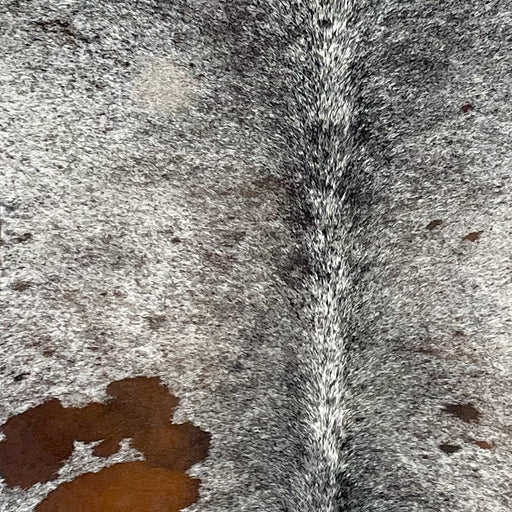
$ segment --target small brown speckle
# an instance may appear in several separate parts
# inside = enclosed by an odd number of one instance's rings
[[[435,219],[431,221],[426,227],[427,230],[432,230],[439,226],[443,224],[443,221],[440,219]]]
[[[18,281],[11,284],[11,289],[15,291],[24,291],[28,289],[32,286],[32,283],[25,281]]]
[[[454,445],[446,443],[444,443],[438,446],[444,452],[448,454],[452,454],[457,452],[462,449],[460,445]]]
[[[181,243],[182,241],[182,239],[176,236],[174,237],[172,237],[170,241],[173,243]]]
[[[466,103],[460,107],[460,110],[464,113],[466,113],[474,109],[474,106],[472,102],[468,102]]]
[[[446,413],[451,414],[468,423],[473,422],[478,422],[482,414],[471,404],[446,404],[441,411]]]
[[[493,443],[487,441],[481,440],[475,440],[475,444],[479,446],[480,448],[485,449],[492,449],[494,445]]]
[[[479,239],[480,237],[484,231],[482,230],[483,231],[478,231],[472,232],[467,235],[462,239],[464,240],[468,240],[473,242]]]
[[[436,349],[432,347],[419,347],[417,350],[417,352],[428,355],[438,356],[440,354],[439,350]]]

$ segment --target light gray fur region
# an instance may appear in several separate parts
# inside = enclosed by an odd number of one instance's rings
[[[284,139],[279,125],[284,117],[279,93],[279,42],[265,12],[248,2],[70,1],[1,2],[1,119],[2,269],[1,422],[54,396],[68,405],[84,405],[92,400],[106,399],[105,388],[111,381],[139,375],[159,376],[181,400],[175,421],[191,421],[212,435],[210,458],[190,471],[202,480],[201,499],[191,511],[279,510],[285,495],[283,481],[294,456],[289,447],[286,373],[299,331],[292,290],[285,282],[296,272],[290,264],[297,252],[290,216],[290,192],[282,168]],[[77,455],[64,469],[59,480],[24,491],[2,488],[0,511],[30,511],[49,490],[85,471],[101,467],[85,447],[77,447]],[[13,378],[30,371],[22,381]]]
[[[0,385],[1,422],[53,396],[73,406],[105,398],[104,390],[111,381],[138,375],[159,376],[181,400],[175,421],[191,421],[213,435],[210,456],[189,472],[202,480],[201,499],[189,509],[195,512],[510,512],[512,508],[512,124],[510,120],[512,77],[512,3],[508,1],[254,1],[5,1],[0,4],[0,150],[2,226]],[[113,460],[99,462],[85,445],[79,445],[57,481],[25,490],[1,488],[1,512],[30,512],[52,488],[102,464],[139,457],[127,444]],[[470,404],[481,416],[471,422],[444,409],[453,404]]]

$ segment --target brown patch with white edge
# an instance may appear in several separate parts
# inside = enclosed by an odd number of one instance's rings
[[[199,482],[183,472],[207,456],[211,436],[190,423],[176,425],[169,422],[179,401],[157,378],[137,377],[111,383],[106,391],[113,398],[105,403],[93,403],[81,408],[64,408],[59,400],[53,399],[9,419],[2,427],[5,437],[0,443],[0,474],[10,487],[21,487],[26,489],[39,482],[43,483],[55,478],[59,470],[72,454],[75,440],[85,442],[102,441],[93,450],[94,456],[109,457],[117,452],[123,439],[131,439],[131,445],[145,456],[145,461],[123,463],[92,473],[81,475],[72,482],[61,485],[36,508],[36,512],[68,510],[88,512],[123,512],[141,510],[152,512],[173,512],[190,505],[198,499]],[[134,489],[133,481],[139,482]]]

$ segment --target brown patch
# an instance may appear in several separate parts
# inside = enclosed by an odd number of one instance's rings
[[[490,442],[482,440],[475,440],[474,443],[478,446],[483,449],[492,449],[494,446],[494,444]]]
[[[460,330],[456,330],[454,333],[454,336],[457,337],[465,337],[465,333],[464,332]]]
[[[440,355],[440,351],[437,349],[430,347],[419,347],[418,349],[417,347],[417,352],[419,352],[423,354],[430,355],[438,356]]]
[[[276,176],[269,175],[253,180],[251,183],[252,187],[245,187],[241,189],[240,193],[243,197],[250,198],[258,198],[262,196],[268,195],[269,193],[274,194],[278,193],[283,187],[284,183],[282,179]]]
[[[117,452],[122,439],[132,438],[131,445],[144,454],[146,462],[119,464],[116,470],[111,468],[92,475],[83,475],[70,484],[59,487],[35,510],[39,511],[78,510],[103,512],[137,510],[160,511],[179,510],[178,503],[190,504],[197,499],[197,483],[180,474],[207,456],[211,436],[190,423],[174,425],[170,420],[179,401],[162,384],[158,378],[137,377],[110,383],[106,392],[113,398],[105,403],[93,403],[81,408],[64,408],[58,399],[53,399],[9,419],[2,427],[6,437],[0,444],[0,474],[11,487],[19,486],[26,489],[39,482],[43,483],[56,477],[58,471],[72,454],[74,441],[90,442],[103,441],[92,450],[96,456],[107,457]],[[145,502],[153,492],[159,499],[150,506]],[[175,506],[166,499],[169,493],[176,497]],[[106,491],[105,502],[96,492]],[[112,495],[106,489],[112,477]],[[100,503],[109,503],[109,508],[101,508]],[[76,501],[81,508],[68,506]],[[128,501],[113,499],[122,495]],[[157,492],[152,485],[163,485]],[[130,503],[129,496],[138,501]]]
[[[483,230],[481,231],[471,232],[462,239],[464,240],[468,240],[473,242],[480,238],[484,231]]]
[[[435,219],[431,221],[426,227],[427,230],[432,230],[439,226],[443,224],[443,221],[440,219]]]
[[[55,19],[57,20],[50,20],[48,21],[40,20],[33,22],[47,32],[59,34],[64,37],[67,41],[71,42],[76,43],[76,41],[82,41],[90,44],[94,40],[98,39],[99,36],[96,36],[92,39],[86,37],[75,29],[68,21],[66,21]]]
[[[460,110],[464,113],[466,113],[474,109],[474,106],[472,102],[468,102],[466,103],[460,107]]]
[[[177,512],[195,502],[199,497],[198,489],[199,481],[190,477],[186,474],[153,467],[146,462],[139,461],[120,464],[116,464],[97,473],[87,473],[80,476],[73,481],[62,485],[48,495],[46,499],[35,508],[36,512]]]
[[[448,454],[452,454],[457,452],[462,449],[460,445],[454,445],[446,443],[444,443],[438,446],[444,452]]]
[[[28,289],[32,286],[32,283],[27,281],[18,281],[11,284],[11,289],[15,291],[24,291]]]
[[[283,185],[283,180],[277,176],[269,175],[257,179],[252,182],[254,186],[263,190],[270,191],[276,191],[280,189]]]
[[[466,422],[478,422],[481,416],[481,414],[473,405],[469,404],[446,404],[441,411],[456,416]]]
[[[469,355],[460,351],[460,350],[454,353],[449,353],[448,351],[444,351],[440,349],[432,347],[419,347],[415,351],[423,354],[440,358],[447,361],[458,361],[464,356],[471,358]]]

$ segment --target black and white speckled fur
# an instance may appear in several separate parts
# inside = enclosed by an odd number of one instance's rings
[[[512,384],[510,256],[512,252],[510,82],[512,67],[511,2],[471,1],[220,1],[6,0],[1,3],[0,149],[2,225],[0,421],[54,396],[72,405],[103,398],[108,382],[133,375],[159,375],[182,400],[175,421],[192,421],[213,435],[210,457],[190,472],[202,479],[201,500],[189,509],[195,512],[509,512],[512,508]],[[101,466],[88,447],[79,444],[57,481],[25,491],[1,487],[1,512],[29,512],[57,484]],[[471,404],[481,412],[480,421],[469,423],[442,411],[445,404]],[[126,448],[110,462],[135,456]],[[459,448],[451,455],[439,448],[445,443]],[[29,377],[17,382],[12,377],[28,371]],[[464,237],[479,231],[474,242]],[[484,450],[476,441],[493,444]]]

